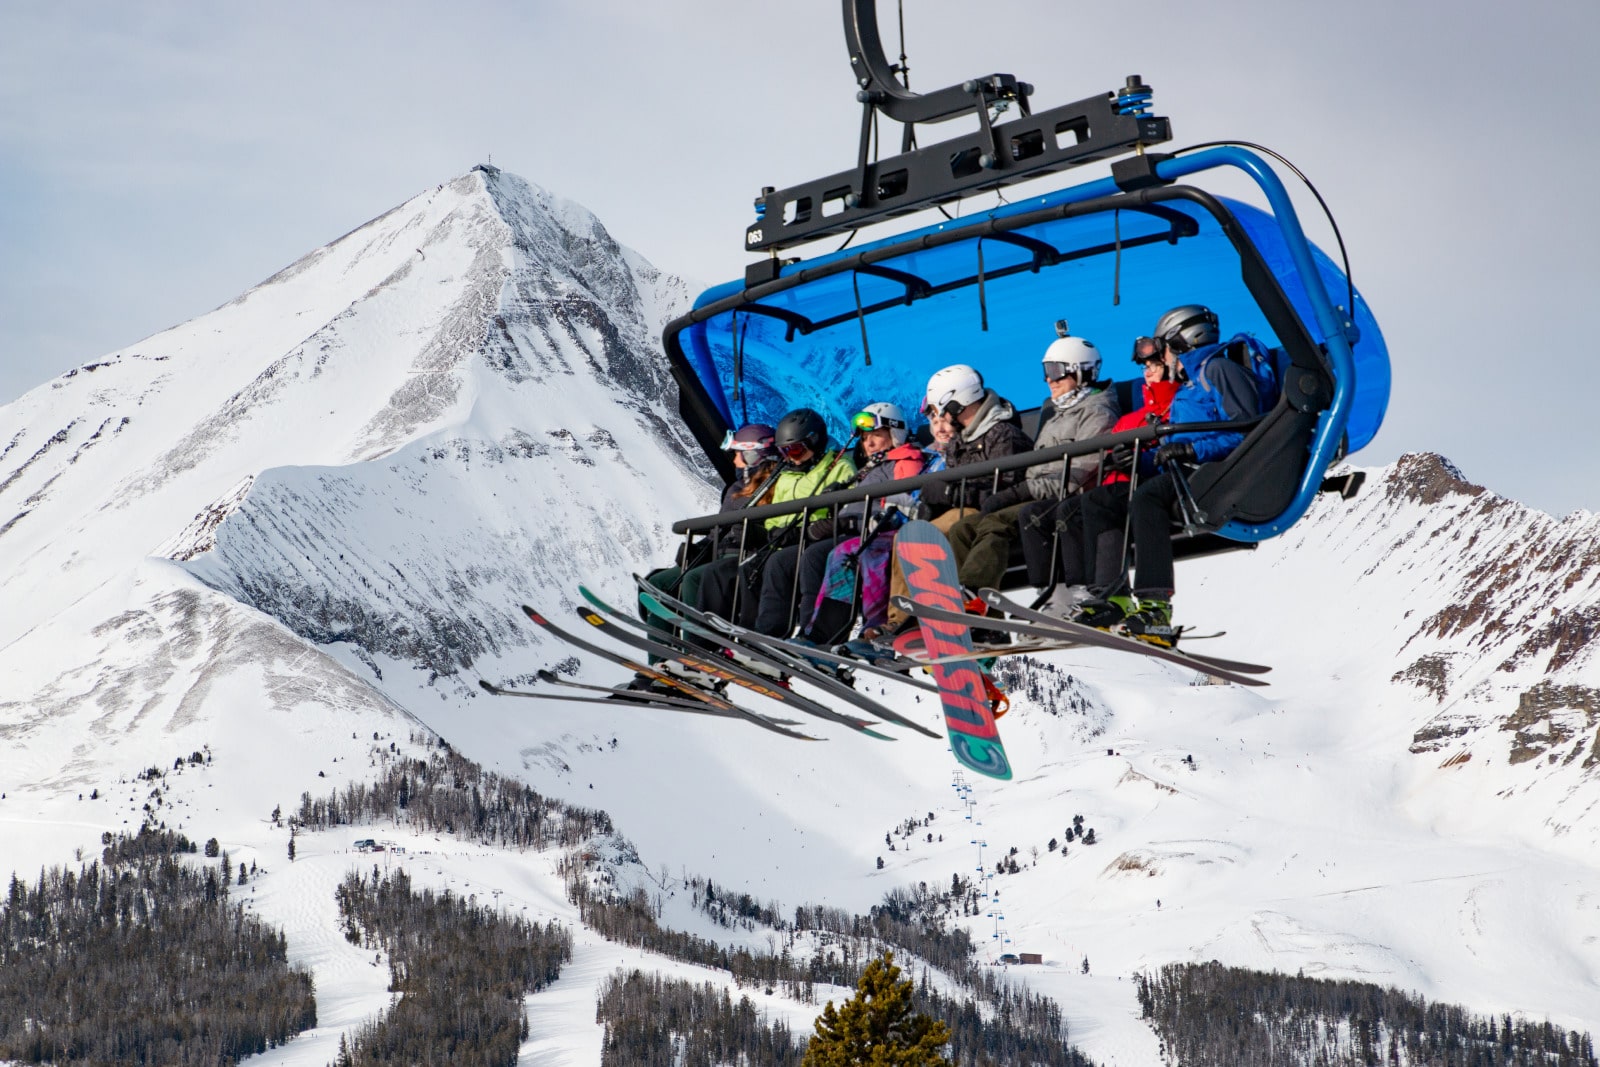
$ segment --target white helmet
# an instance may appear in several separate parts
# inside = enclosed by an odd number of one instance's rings
[[[878,429],[888,429],[891,434],[892,446],[896,448],[906,443],[909,435],[908,423],[900,406],[887,402],[879,402],[867,406],[854,416],[853,427],[859,434]]]
[[[1057,339],[1050,344],[1043,356],[1044,375],[1048,382],[1054,382],[1070,374],[1076,376],[1080,386],[1098,380],[1101,366],[1101,355],[1092,343],[1080,337],[1066,336]]]
[[[983,399],[985,388],[981,374],[969,365],[957,364],[939,370],[929,379],[925,393],[924,412],[954,415],[969,405]]]

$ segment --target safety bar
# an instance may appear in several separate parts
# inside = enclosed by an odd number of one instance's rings
[[[1259,416],[1242,420],[1156,425],[1102,435],[1047,448],[906,478],[835,490],[786,502],[763,505],[677,521],[671,528],[674,534],[690,534],[749,521],[802,513],[857,501],[881,498],[915,490],[934,484],[972,481],[1001,472],[1042,465],[1056,460],[1101,452],[1121,444],[1151,440],[1179,433],[1245,431],[1262,421]]]

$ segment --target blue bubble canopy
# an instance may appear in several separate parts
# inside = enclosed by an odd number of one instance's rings
[[[663,339],[680,393],[680,411],[709,458],[728,474],[720,444],[727,429],[749,421],[775,423],[785,410],[807,405],[824,413],[836,427],[867,403],[888,400],[917,411],[928,376],[951,363],[969,363],[1020,409],[1032,406],[1045,391],[1039,363],[1060,319],[1102,351],[1106,377],[1136,379],[1138,368],[1127,355],[1136,336],[1151,333],[1161,312],[1180,304],[1203,303],[1217,312],[1224,337],[1246,331],[1277,351],[1283,396],[1233,455],[1198,472],[1192,485],[1213,532],[1235,542],[1255,542],[1282,532],[1304,514],[1332,462],[1368,444],[1382,423],[1391,385],[1387,348],[1371,310],[1336,263],[1306,239],[1287,194],[1272,169],[1250,151],[1226,146],[1163,159],[1152,168],[1160,180],[1128,189],[1107,178],[785,266],[757,264],[744,279],[706,290],[689,313],[667,325]],[[1220,166],[1243,170],[1265,194],[1268,211],[1178,181]]]

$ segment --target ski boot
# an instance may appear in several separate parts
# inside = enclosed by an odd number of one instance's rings
[[[726,688],[727,682],[708,673],[677,660],[668,660],[655,665],[660,672],[697,688],[716,694],[721,694]]]
[[[681,698],[685,696],[683,692],[653,677],[636,673],[630,681],[623,685],[614,687],[613,693],[605,699],[625,702],[654,697],[663,696]],[[706,688],[697,680],[683,679],[699,688]],[[655,665],[659,670],[663,665],[659,663]],[[702,674],[700,678],[709,678]]]
[[[1172,610],[1170,600],[1155,598],[1138,598],[1135,610],[1128,612],[1122,623],[1122,629],[1128,636],[1158,647],[1171,650],[1176,647],[1181,628],[1172,626]]]
[[[810,655],[802,652],[798,654],[814,669],[851,688],[856,686],[854,670],[848,666],[841,664],[830,658]],[[811,649],[824,650],[823,646],[803,633],[789,640],[790,645]],[[829,650],[839,654],[848,654],[839,651],[837,644]]]
[[[1057,585],[1052,591],[1049,598],[1037,608],[1042,612],[1063,619],[1072,619],[1081,605],[1095,597],[1084,585]]]
[[[1124,594],[1084,600],[1070,620],[1075,623],[1108,632],[1115,632],[1127,617],[1137,609],[1137,604],[1133,597]]]
[[[733,649],[728,649],[723,652],[727,658],[745,671],[770,681],[784,688],[790,688],[789,676],[768,663]]]
[[[835,651],[871,663],[895,660],[899,654],[893,646],[894,638],[907,631],[917,629],[918,623],[914,617],[907,617],[897,626],[888,623],[863,629],[856,638],[836,647]]]
[[[969,630],[969,638],[974,648],[1004,647],[1012,644],[1012,635],[1006,631],[973,626]],[[967,600],[964,606],[968,615],[986,616],[989,612],[989,604],[980,598],[972,598]]]

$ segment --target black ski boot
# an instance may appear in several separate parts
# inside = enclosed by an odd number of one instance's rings
[[[1112,633],[1136,608],[1134,598],[1124,595],[1114,595],[1085,601],[1078,606],[1077,613],[1071,618],[1072,622]]]
[[[1175,649],[1181,629],[1172,625],[1171,601],[1165,599],[1149,598],[1138,598],[1135,610],[1127,614],[1122,623],[1122,628],[1128,635],[1146,643],[1166,649]]]

